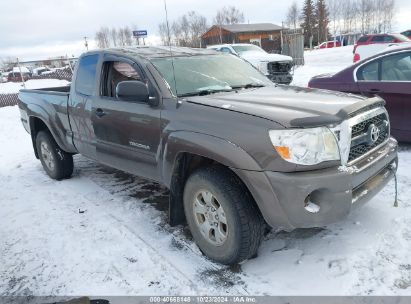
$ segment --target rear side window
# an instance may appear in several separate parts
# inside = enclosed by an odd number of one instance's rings
[[[98,60],[98,54],[85,56],[81,58],[77,72],[76,83],[75,82],[76,92],[85,95],[92,95],[94,91],[96,79],[96,68]]]
[[[379,61],[375,61],[365,65],[358,70],[357,75],[357,79],[360,81],[378,81],[379,79]]]
[[[411,53],[403,53],[390,56],[387,56],[382,59],[381,71],[382,77],[381,77],[383,81],[404,81],[408,82],[411,81]]]
[[[368,40],[368,36],[364,36],[362,37],[357,41],[360,42],[367,42]]]

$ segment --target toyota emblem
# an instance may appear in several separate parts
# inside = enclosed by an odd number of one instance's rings
[[[368,129],[369,141],[368,139],[369,145],[370,145],[374,144],[378,139],[380,135],[380,130],[376,125],[372,124],[371,124]]]

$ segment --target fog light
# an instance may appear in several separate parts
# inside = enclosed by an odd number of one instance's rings
[[[305,210],[306,210],[311,213],[318,213],[320,210],[320,206],[316,204],[311,201],[310,195],[308,195],[305,200],[305,207],[304,205]]]

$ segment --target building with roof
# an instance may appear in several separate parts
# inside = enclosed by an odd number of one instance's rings
[[[206,32],[201,37],[203,47],[216,44],[233,43],[252,43],[258,45],[268,52],[273,53],[278,53],[281,49],[281,33],[283,29],[282,27],[271,23],[256,23],[252,24],[240,24],[218,25],[214,25]]]

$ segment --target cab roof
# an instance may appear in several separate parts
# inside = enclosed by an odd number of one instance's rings
[[[102,49],[103,52],[112,53],[120,55],[125,55],[133,57],[138,56],[149,60],[157,58],[178,57],[186,57],[204,55],[212,55],[221,54],[213,50],[197,48],[180,47],[158,46],[135,46],[131,47],[113,48]],[[100,52],[98,51],[92,51],[89,53]]]

